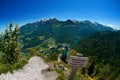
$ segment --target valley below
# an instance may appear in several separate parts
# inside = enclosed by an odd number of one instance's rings
[[[85,68],[79,68],[76,73],[74,79],[77,80],[120,80],[120,48],[119,50],[120,44],[120,32],[119,30],[115,30],[112,28],[108,26],[103,25],[96,22],[92,22],[87,20],[83,21],[71,20],[69,19],[65,21],[61,21],[55,18],[52,18],[48,19],[40,19],[42,20],[36,22],[30,23],[24,25],[19,28],[16,24],[15,28],[11,22],[8,29],[7,29],[1,34],[0,39],[0,80],[68,80],[70,77],[70,73],[73,69],[68,64],[70,56],[77,56],[86,57],[89,59],[87,64]]]

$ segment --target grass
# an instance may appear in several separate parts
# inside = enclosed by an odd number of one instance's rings
[[[20,52],[19,58],[18,62],[16,62],[12,64],[2,63],[1,56],[2,56],[2,52],[0,52],[0,74],[9,72],[13,73],[14,70],[22,69],[24,65],[26,65],[27,64],[29,59],[34,56],[38,56],[42,58],[46,63],[50,61],[48,57],[47,59],[44,55],[45,54],[40,53],[39,51],[35,51],[35,53],[34,54],[28,53],[26,53]]]
[[[0,75],[2,73],[6,73],[11,70],[10,67],[10,65],[8,64],[0,64]]]
[[[23,58],[22,57],[19,61],[14,64],[13,64],[12,68],[13,70],[17,70],[21,68],[26,64],[28,63],[28,60],[27,60]]]
[[[56,68],[56,72],[59,74],[56,80],[66,80],[64,74],[63,70],[57,70]]]
[[[36,52],[34,54],[26,53],[20,53],[19,61],[11,65],[10,64],[6,64],[0,63],[0,74],[9,72],[13,73],[14,70],[17,70],[23,68],[24,65],[27,64],[29,59],[34,56],[38,56],[42,58],[46,64],[47,63],[52,62],[54,66],[54,67],[60,64],[63,64],[65,68],[66,68],[71,71],[72,69],[70,66],[62,61],[61,62],[57,62],[55,58],[55,61],[54,59],[52,60],[47,57],[44,57],[46,56],[38,51],[34,51]],[[60,70],[56,68],[52,71],[56,71],[58,74],[58,76],[56,80],[66,80],[71,76],[65,76],[64,71],[65,70]],[[83,78],[81,76],[81,69],[79,69],[76,75],[75,80],[82,80]],[[56,57],[58,56],[53,56]]]
[[[17,70],[23,68],[24,65],[27,64],[29,59],[34,56],[38,56],[42,58],[46,64],[47,63],[52,62],[54,66],[54,67],[60,64],[63,64],[65,68],[69,69],[71,72],[72,69],[69,65],[63,62],[64,61],[57,62],[56,57],[58,57],[59,54],[55,55],[54,56],[53,54],[54,58],[51,58],[47,57],[43,54],[38,51],[34,50],[34,53],[30,54],[32,53],[23,53],[21,52],[20,54],[19,61],[11,65],[9,64],[4,64],[0,63],[0,74],[3,73],[11,72],[11,73],[15,70]],[[60,70],[56,68],[52,71],[56,71],[58,74],[58,76],[56,80],[66,80],[71,76],[65,76],[64,71],[65,70]],[[81,80],[80,72],[81,72],[79,69],[77,76],[76,74],[75,80]]]
[[[12,64],[5,63],[3,64],[0,60],[0,74],[9,72],[13,73],[14,70],[17,70],[23,68],[24,65],[28,63],[28,57],[25,57],[25,56],[21,54],[18,62],[16,62]]]

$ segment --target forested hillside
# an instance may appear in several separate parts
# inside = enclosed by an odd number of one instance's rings
[[[77,73],[75,77],[75,80],[80,79],[87,79],[92,80],[90,79],[97,80],[119,80],[120,78],[120,63],[120,48],[119,50],[120,44],[119,45],[120,39],[120,31],[116,31],[109,27],[104,26],[97,23],[92,23],[89,21],[85,21],[81,22],[69,20],[65,21],[59,21],[56,19],[51,19],[47,20],[42,20],[39,22],[27,24],[19,29],[17,25],[13,31],[12,28],[13,27],[12,23],[10,24],[8,29],[0,36],[0,65],[1,65],[0,69],[0,73],[4,73],[10,71],[12,72],[13,70],[21,68],[26,64],[28,59],[33,56],[39,56],[43,58],[46,62],[50,62],[54,67],[49,69],[52,69],[56,71],[59,75],[57,79],[60,80],[65,80],[69,78],[70,77],[68,77],[70,73],[69,71],[67,75],[66,77],[64,69],[59,69],[58,66],[62,65],[62,67],[68,69],[66,70],[70,71],[71,70],[69,65],[67,64],[66,64],[69,58],[69,56],[74,55],[75,57],[77,53],[82,53],[83,55],[84,56],[89,58],[89,61],[86,68],[81,69],[83,68],[78,69]],[[75,42],[77,43],[73,45],[75,46],[69,46],[68,56],[66,56],[66,63],[63,61],[58,62],[57,60],[62,52],[62,47],[67,47],[64,45],[62,46],[58,44],[61,44],[66,43],[70,45]],[[25,53],[24,51],[27,47],[27,51]],[[20,33],[20,39],[19,36],[19,31]],[[95,26],[98,25],[100,26]]]
[[[113,32],[109,31],[107,32],[102,32],[96,33],[87,37],[84,38],[80,40],[80,42],[73,48],[75,49],[79,52],[83,53],[84,56],[88,56],[93,60],[91,64],[92,67],[89,68],[91,68],[90,70],[94,69],[92,73],[88,73],[93,77],[97,77],[99,76],[98,80],[119,80],[120,78],[120,48],[119,50],[120,46],[120,31]],[[119,79],[118,77],[119,75]]]
[[[66,43],[73,44],[81,38],[89,35],[96,32],[103,31],[115,31],[112,28],[105,26],[96,22],[94,23],[91,22],[86,20],[87,21],[83,21],[69,20],[71,19],[64,21],[60,21],[55,18],[50,18],[52,19],[43,19],[39,21],[33,23],[29,23],[25,25],[20,28],[20,33],[21,39],[24,45],[24,48],[36,47],[37,45],[37,48],[44,47],[49,47],[48,44],[53,45],[51,46],[58,44],[58,43],[61,44]]]

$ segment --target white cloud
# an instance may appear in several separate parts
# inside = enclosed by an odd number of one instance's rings
[[[115,28],[114,25],[110,24],[106,25],[113,28]]]
[[[112,24],[108,24],[107,26],[112,27],[114,29],[120,30],[120,27],[118,26],[116,26]]]

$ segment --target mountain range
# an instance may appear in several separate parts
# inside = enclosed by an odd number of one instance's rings
[[[29,54],[25,54],[27,53],[32,53],[29,55],[32,55],[34,53],[38,53],[38,55],[45,56],[46,59],[50,61],[55,61],[59,58],[58,57],[60,53],[61,55],[63,47],[62,49],[63,44],[70,47],[69,49],[68,47],[69,53],[68,60],[70,55],[71,56],[72,53],[74,56],[78,53],[84,54],[83,55],[84,57],[88,57],[89,59],[88,63],[86,68],[83,68],[78,71],[79,72],[77,76],[83,75],[91,79],[100,80],[120,80],[120,55],[120,48],[119,50],[120,44],[119,45],[120,39],[120,32],[119,30],[117,31],[110,27],[100,24],[96,22],[93,23],[93,22],[87,20],[83,21],[71,20],[69,19],[65,21],[61,21],[55,18],[52,18],[48,19],[42,19],[39,21],[31,23],[26,24],[20,27],[20,40],[22,45],[23,43],[23,48],[21,51],[25,56]],[[0,42],[2,43],[2,38],[0,38]],[[2,50],[2,46],[0,46],[1,51]],[[8,50],[10,50],[9,48],[8,46]],[[79,78],[78,76],[77,80]]]
[[[100,24],[96,22],[92,23],[92,22],[87,20],[83,21],[71,20],[69,19],[65,21],[61,21],[55,18],[52,18],[48,19],[42,19],[39,21],[33,23],[29,23],[24,25],[20,27],[20,37],[24,46],[25,50],[27,48],[34,47],[38,48],[43,47],[47,47],[54,46],[58,44],[68,43],[69,44],[74,44],[80,40],[81,38],[97,32],[104,31],[114,31],[114,29],[110,27]]]

